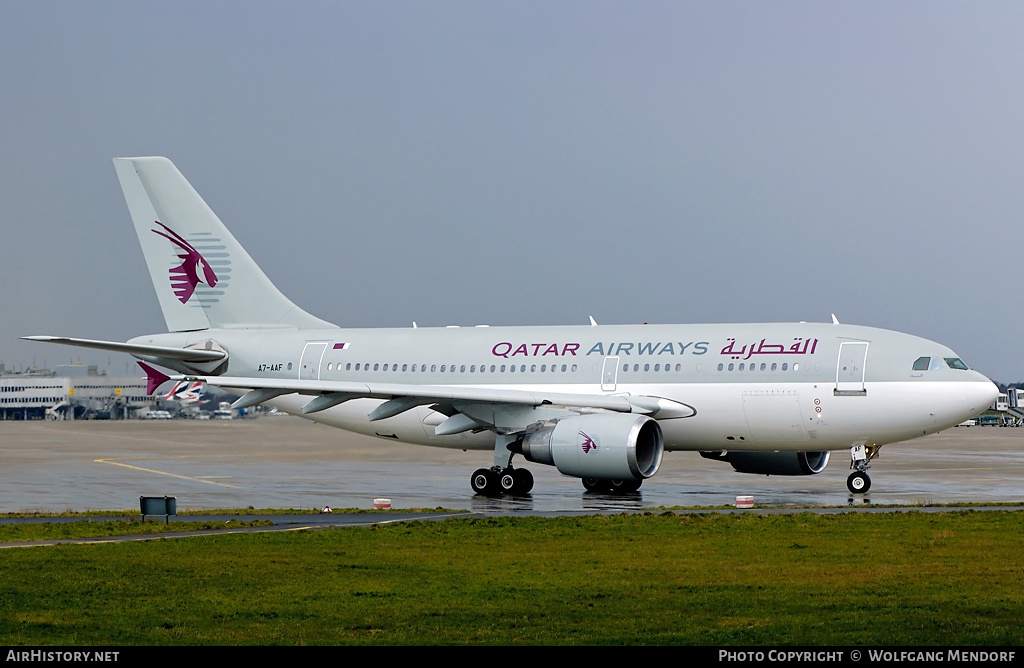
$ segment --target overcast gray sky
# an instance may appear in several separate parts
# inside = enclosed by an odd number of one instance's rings
[[[85,360],[122,374],[130,357],[18,341],[23,334],[53,334],[120,340],[165,328],[110,158],[162,154],[172,159],[281,290],[306,310],[343,326],[558,324],[665,322],[827,321],[834,311],[842,321],[910,332],[950,345],[974,367],[1003,383],[1024,380],[1024,361],[1016,345],[1021,294],[1015,283],[1024,235],[1024,4],[1017,2],[299,2],[3,2],[0,6],[0,224],[4,286],[0,294],[0,360],[10,368]]]

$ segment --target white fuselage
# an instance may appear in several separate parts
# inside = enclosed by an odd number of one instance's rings
[[[986,377],[945,360],[958,360],[952,350],[929,340],[886,330],[839,324],[786,323],[780,324],[661,325],[624,326],[281,330],[211,330],[140,337],[132,343],[186,346],[212,339],[231,353],[227,376],[478,388],[482,390],[529,390],[591,395],[660,397],[693,408],[691,415],[657,418],[664,434],[666,450],[785,450],[818,451],[890,443],[941,431],[983,411],[998,391]],[[384,400],[361,397],[323,411],[303,416],[300,408],[310,400],[309,394],[289,394],[264,402],[282,410],[349,431],[424,445],[465,449],[493,449],[494,434],[486,431],[437,436],[433,429],[448,417],[425,405],[373,423],[366,417]],[[925,357],[941,362],[926,370],[915,370],[915,363]]]

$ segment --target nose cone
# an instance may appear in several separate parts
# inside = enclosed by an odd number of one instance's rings
[[[975,377],[973,381],[965,384],[965,390],[966,408],[965,419],[977,415],[995,402],[999,394],[998,387],[985,376],[975,371],[970,371]]]

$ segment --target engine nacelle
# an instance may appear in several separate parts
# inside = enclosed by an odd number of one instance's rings
[[[561,473],[582,478],[594,478],[618,480],[641,480],[653,476],[660,467],[664,451],[663,435],[659,424],[653,418],[630,414],[592,414],[563,418],[534,432],[522,440],[520,453],[529,461],[555,466]]]
[[[790,451],[717,451],[709,452],[701,451],[701,457],[728,462],[738,472],[769,475],[801,476],[821,473],[826,468],[829,458],[829,451],[810,452]]]

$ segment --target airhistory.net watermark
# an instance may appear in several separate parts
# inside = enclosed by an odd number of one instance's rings
[[[96,662],[117,662],[120,651],[71,651],[49,650],[12,650],[7,651],[6,662],[54,662],[73,663]]]

